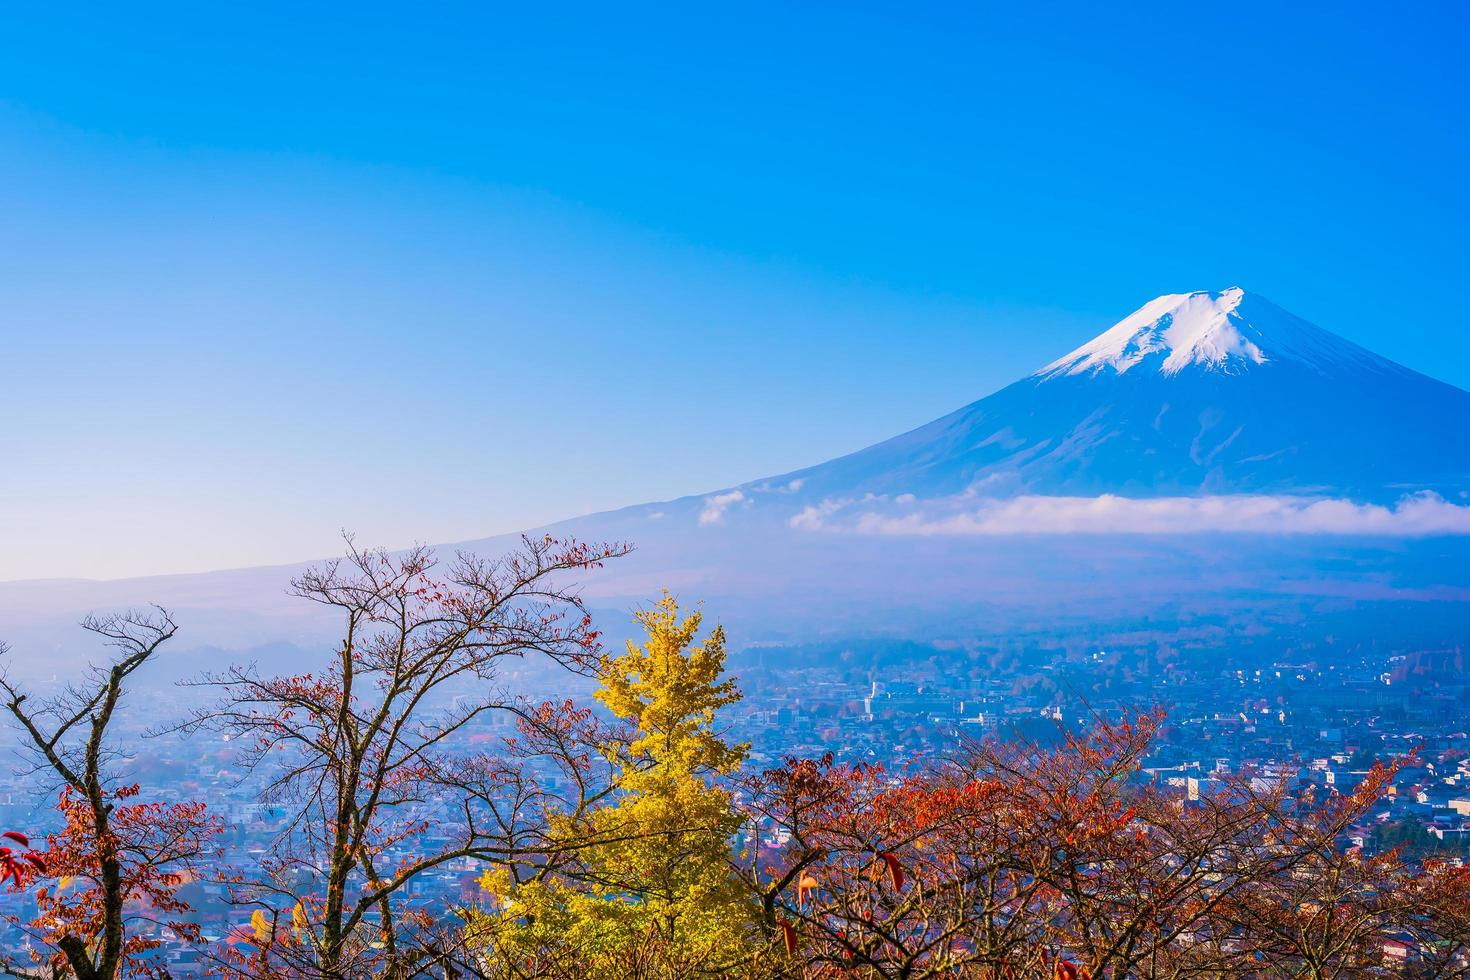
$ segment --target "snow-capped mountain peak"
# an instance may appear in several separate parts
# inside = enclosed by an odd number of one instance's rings
[[[1356,363],[1377,359],[1368,352],[1293,315],[1262,298],[1235,287],[1216,292],[1203,291],[1159,296],[1086,344],[1042,368],[1034,377],[1043,379],[1108,372],[1122,374],[1135,369],[1175,375],[1192,366],[1218,374],[1239,374],[1255,366],[1279,360],[1299,361],[1323,371],[1333,364]]]

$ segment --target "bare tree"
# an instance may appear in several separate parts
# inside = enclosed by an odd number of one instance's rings
[[[599,636],[567,576],[628,552],[626,545],[591,546],[549,538],[524,538],[521,549],[494,561],[461,554],[441,573],[426,548],[400,555],[350,546],[345,559],[310,571],[293,582],[293,594],[336,610],[343,618],[344,635],[326,671],[262,678],[253,669],[235,668],[197,682],[218,689],[223,697],[185,727],[220,730],[245,746],[247,768],[266,777],[266,798],[284,806],[290,816],[268,859],[239,883],[234,899],[253,909],[250,923],[222,954],[221,970],[258,977],[403,977],[451,974],[462,951],[451,949],[443,927],[450,910],[414,905],[409,892],[427,874],[477,862],[510,860],[528,847],[523,816],[537,796],[521,767],[466,751],[463,739],[491,712],[509,713],[533,729],[554,730],[556,718],[496,685],[504,661],[532,657],[581,673],[596,667]]]

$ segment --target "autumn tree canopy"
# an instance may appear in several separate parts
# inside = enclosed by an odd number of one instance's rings
[[[1195,798],[1150,780],[1142,767],[1163,722],[1159,712],[1102,720],[1043,745],[1019,739],[974,741],[896,772],[826,755],[755,770],[722,715],[742,694],[726,670],[726,634],[667,595],[633,617],[642,635],[619,653],[606,651],[576,588],[576,577],[628,550],[545,538],[493,562],[465,555],[443,567],[424,549],[397,555],[359,549],[296,580],[295,593],[338,614],[341,639],[320,668],[277,677],[234,666],[196,682],[215,699],[174,730],[229,734],[288,821],[263,860],[217,864],[219,822],[200,801],[149,802],[119,768],[109,731],[132,677],[176,631],[167,613],[89,620],[85,626],[117,647],[118,657],[45,700],[0,677],[5,706],[44,776],[58,786],[59,827],[34,846],[24,828],[7,829],[0,847],[0,880],[35,899],[33,960],[0,960],[0,972],[53,980],[167,976],[167,954],[191,943],[206,951],[209,974],[266,980],[617,978],[1096,980],[1470,978],[1470,872],[1456,864],[1361,848],[1350,837],[1383,796],[1400,760],[1383,760],[1350,793],[1332,794],[1278,772],[1240,772]],[[532,700],[508,685],[503,665],[533,659],[596,683],[593,702]],[[232,928],[206,937],[179,889],[208,863],[224,887]],[[417,885],[435,873],[479,883],[457,904],[425,902]]]

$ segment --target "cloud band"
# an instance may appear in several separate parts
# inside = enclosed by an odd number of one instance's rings
[[[1132,498],[1110,495],[1094,497],[1026,496],[1004,499],[977,498],[966,495],[928,500],[898,498],[830,499],[807,507],[788,521],[793,528],[877,535],[926,536],[963,536],[1053,534],[1177,534],[1200,533],[1307,534],[1415,537],[1470,534],[1470,506],[1457,506],[1430,492],[1406,496],[1390,507],[1342,499],[1271,495],[1229,495],[1190,497]]]

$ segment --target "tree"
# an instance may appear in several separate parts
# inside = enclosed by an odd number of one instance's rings
[[[1398,897],[1398,904],[1405,914],[1400,915],[1395,936],[1413,943],[1414,956],[1404,972],[1417,980],[1464,980],[1470,976],[1470,868],[1436,860],[1420,868],[1405,881],[1393,882],[1404,890]]]
[[[1391,965],[1385,951],[1396,936],[1417,946],[1409,976],[1462,977],[1467,969],[1465,900],[1470,880],[1458,867],[1415,868],[1390,855],[1369,858],[1342,846],[1343,835],[1362,820],[1392,776],[1392,766],[1377,768],[1354,795],[1320,800],[1281,779],[1243,775],[1196,802],[1141,778],[1140,762],[1156,735],[1160,716],[1144,715],[1064,737],[1056,748],[1015,741],[974,743],[946,764],[922,766],[906,777],[820,760],[794,760],[749,782],[749,808],[765,844],[744,875],[767,926],[785,942],[785,976],[887,978],[1064,976],[1161,980],[1232,976],[1337,978],[1378,976]]]
[[[196,716],[186,728],[212,727],[243,741],[249,768],[267,775],[266,798],[287,808],[291,818],[268,860],[242,877],[232,897],[249,916],[221,954],[220,972],[257,977],[404,978],[452,968],[463,952],[441,909],[413,902],[410,892],[423,875],[471,861],[498,863],[518,857],[531,831],[518,816],[527,804],[526,783],[513,765],[467,752],[461,739],[493,713],[509,713],[540,729],[554,728],[554,718],[496,686],[504,662],[533,656],[575,672],[591,672],[599,661],[599,636],[566,576],[627,552],[624,546],[591,546],[548,538],[524,539],[521,549],[494,561],[461,554],[440,574],[426,548],[395,556],[350,545],[346,559],[307,572],[292,584],[296,595],[333,609],[344,618],[344,635],[326,671],[260,678],[253,669],[237,667],[198,682],[223,692],[219,703]],[[439,835],[437,844],[424,841],[430,827]]]
[[[1263,978],[1338,980],[1402,972],[1415,977],[1462,977],[1470,975],[1466,909],[1470,883],[1462,869],[1435,862],[1425,866],[1406,863],[1396,851],[1367,854],[1361,848],[1343,846],[1341,838],[1381,796],[1396,768],[1377,763],[1353,793],[1314,801],[1277,813],[1266,841],[1276,851],[1292,856],[1277,874],[1260,876],[1220,911],[1235,928],[1240,944],[1251,951],[1254,967]]]
[[[1133,723],[1100,727],[1086,737],[1067,736],[1060,747],[1044,749],[1032,743],[983,743],[949,765],[917,767],[912,774],[898,778],[878,768],[837,765],[831,759],[790,761],[750,784],[752,818],[773,846],[760,851],[745,875],[770,927],[778,928],[788,951],[791,975],[901,978],[1034,976],[1051,971],[1049,961],[1080,958],[1070,927],[1080,921],[1064,890],[1102,861],[1126,850],[1133,842],[1125,781],[1152,735],[1152,720],[1146,716]]]
[[[213,854],[219,825],[199,802],[168,804],[138,801],[139,786],[124,782],[110,765],[117,755],[108,735],[130,678],[177,632],[173,620],[161,609],[152,615],[132,613],[84,620],[82,625],[122,654],[106,667],[91,666],[83,680],[67,686],[58,696],[36,703],[7,677],[0,678],[6,707],[38,760],[37,767],[62,783],[57,807],[64,820],[61,830],[49,835],[38,864],[62,883],[36,890],[38,914],[30,926],[41,946],[53,952],[38,959],[45,976],[105,980],[121,976],[156,975],[161,967],[151,955],[163,941],[136,928],[144,920],[163,926],[184,942],[198,942],[198,927],[182,918],[192,910],[176,893],[187,877],[197,871],[200,858]],[[4,964],[13,975],[29,975],[17,964]]]
[[[539,861],[496,867],[482,881],[495,900],[492,911],[476,916],[486,973],[503,976],[547,975],[601,978],[694,976],[749,968],[751,955],[759,946],[750,903],[731,867],[732,839],[743,819],[724,781],[738,770],[748,747],[728,744],[717,725],[717,712],[740,698],[734,681],[724,677],[725,632],[718,626],[696,645],[702,615],[683,615],[667,592],[654,608],[634,615],[648,636],[641,646],[630,641],[624,655],[603,660],[597,697],[622,727],[603,733],[599,751],[611,766],[611,782],[599,805],[575,814],[553,815],[554,837],[563,843]]]

